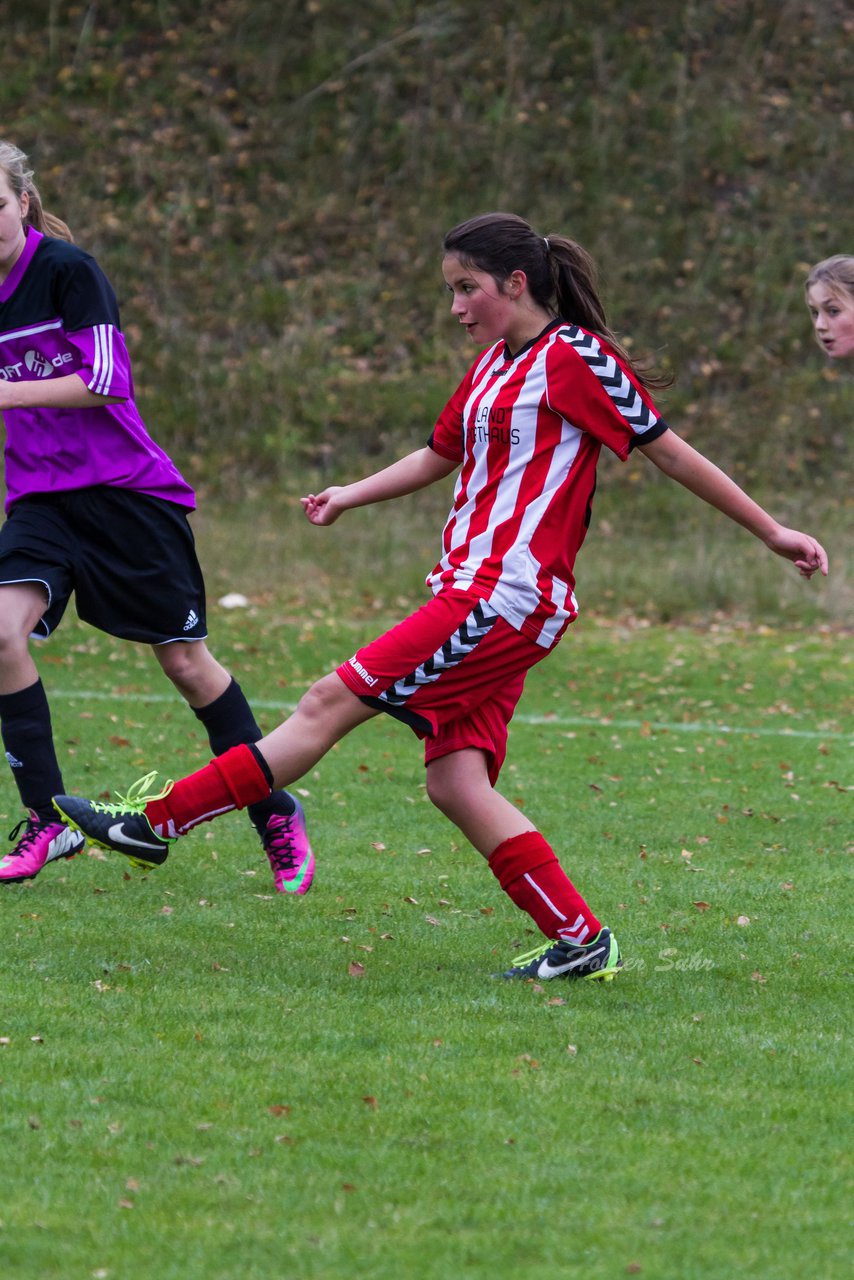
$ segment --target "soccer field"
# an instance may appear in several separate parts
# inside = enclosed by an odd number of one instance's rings
[[[342,742],[299,787],[319,865],[313,890],[302,900],[274,896],[266,862],[244,815],[233,814],[178,843],[163,868],[147,875],[94,850],[1,893],[5,940],[0,1038],[3,1156],[0,1172],[0,1272],[6,1280],[291,1280],[341,1277],[490,1280],[639,1275],[655,1280],[770,1280],[848,1275],[851,1212],[850,869],[852,830],[851,640],[839,633],[624,628],[584,622],[528,680],[500,788],[544,829],[573,879],[621,941],[626,969],[613,984],[506,984],[492,975],[537,940],[476,855],[426,800],[420,746],[402,725],[377,720]],[[151,770],[176,777],[209,758],[202,732],[146,655],[69,621],[39,654],[69,789],[98,797]],[[310,683],[384,623],[346,633],[323,617],[294,624],[259,608],[216,617],[215,650],[240,679],[268,729]],[[20,815],[9,775],[0,790],[0,818],[12,827]]]

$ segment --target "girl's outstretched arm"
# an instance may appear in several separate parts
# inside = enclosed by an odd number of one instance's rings
[[[750,531],[777,554],[792,561],[804,577],[810,578],[818,569],[825,576],[828,571],[828,557],[818,540],[807,534],[781,525],[750,497],[728,476],[674,432],[669,430],[652,443],[638,447],[661,471]]]
[[[415,451],[380,471],[345,486],[330,486],[318,495],[310,494],[301,499],[306,516],[313,524],[330,525],[346,510],[387,500],[414,492],[450,474],[460,465],[443,457],[427,446]]]

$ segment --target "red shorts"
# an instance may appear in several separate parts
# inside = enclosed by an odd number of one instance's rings
[[[487,754],[490,783],[494,785],[505,758],[509,724],[522,691],[527,671],[550,652],[510,626],[486,602],[464,592],[449,589],[437,595],[408,618],[360,650],[336,670],[341,679],[359,698],[407,723],[425,741],[425,763],[464,748],[479,748]]]

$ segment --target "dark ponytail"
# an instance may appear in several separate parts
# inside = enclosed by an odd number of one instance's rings
[[[630,370],[640,384],[650,389],[668,386],[671,380],[632,360],[609,327],[598,291],[597,269],[592,257],[580,244],[563,235],[541,236],[523,219],[516,215],[498,212],[478,216],[460,224],[447,233],[443,242],[444,253],[455,254],[464,262],[488,273],[502,286],[515,269],[524,271],[531,295],[538,304],[561,319],[590,331],[603,338]]]

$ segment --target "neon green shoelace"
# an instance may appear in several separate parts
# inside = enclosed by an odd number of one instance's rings
[[[157,772],[151,772],[138,780],[130,786],[126,795],[116,792],[116,800],[112,802],[92,802],[92,809],[98,812],[107,813],[114,816],[120,812],[129,810],[142,813],[148,802],[165,798],[174,787],[174,781],[166,780],[164,785],[160,792],[153,794],[145,794],[152,787],[157,776]]]

